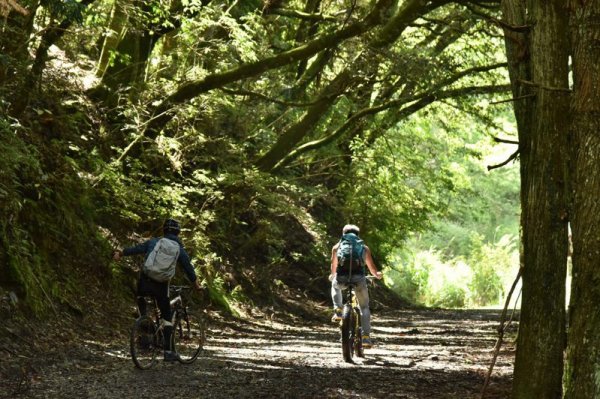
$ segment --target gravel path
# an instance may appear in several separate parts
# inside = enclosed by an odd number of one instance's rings
[[[192,366],[159,362],[151,371],[136,370],[129,356],[126,336],[110,337],[98,330],[98,340],[71,337],[71,349],[66,351],[48,351],[41,360],[15,369],[7,381],[0,382],[0,396],[38,398],[151,398],[163,397],[184,398],[464,398],[478,398],[492,355],[500,312],[487,310],[459,311],[435,310],[402,310],[376,313],[373,318],[373,336],[376,346],[366,351],[366,358],[357,360],[355,364],[343,363],[338,329],[335,325],[312,322],[285,323],[268,321],[246,322],[216,320],[211,326],[203,355]],[[486,398],[505,398],[509,396],[514,355],[512,337],[505,344],[498,360]]]

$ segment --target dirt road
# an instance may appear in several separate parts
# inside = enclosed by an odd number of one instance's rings
[[[203,356],[192,366],[159,362],[155,368],[145,371],[135,369],[129,356],[127,342],[123,335],[116,340],[99,327],[95,336],[85,338],[71,337],[70,350],[49,350],[40,361],[25,362],[6,380],[0,383],[0,396],[38,398],[145,398],[168,397],[187,398],[478,398],[492,355],[500,312],[484,310],[462,311],[432,310],[400,310],[373,314],[373,334],[376,346],[367,351],[365,360],[359,359],[353,364],[343,363],[338,331],[334,325],[314,322],[285,323],[269,321],[252,322],[216,321],[212,325]],[[509,396],[514,354],[510,337],[498,360],[486,398],[505,398]]]

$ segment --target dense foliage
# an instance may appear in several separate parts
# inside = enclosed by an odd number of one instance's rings
[[[519,178],[517,165],[511,164],[498,169],[486,170],[505,160],[513,146],[495,144],[489,135],[480,133],[481,124],[469,116],[448,114],[448,107],[435,107],[436,115],[443,117],[444,125],[443,129],[432,127],[430,121],[418,119],[408,126],[412,135],[419,131],[434,132],[436,139],[430,137],[427,142],[445,146],[447,150],[433,152],[446,154],[445,162],[438,156],[436,160],[438,177],[429,177],[429,181],[443,182],[452,188],[440,192],[444,195],[437,203],[440,208],[436,213],[429,212],[429,223],[426,229],[410,228],[411,234],[405,245],[392,252],[387,277],[394,290],[411,301],[431,306],[455,307],[501,305],[508,287],[512,284],[519,267],[518,229],[519,213]],[[499,135],[505,135],[511,131],[506,131],[507,119],[503,110],[484,104],[480,114],[488,114],[494,123],[487,128]]]
[[[514,234],[516,176],[486,175],[477,159],[487,154],[491,136],[501,135],[508,112],[505,105],[484,107],[490,97],[505,96],[507,88],[499,32],[489,19],[496,11],[487,2],[407,1],[177,1],[100,0],[75,2],[21,0],[19,9],[8,4],[0,42],[0,98],[2,146],[0,193],[2,197],[2,288],[17,289],[32,307],[41,310],[57,300],[68,300],[76,274],[66,270],[93,267],[98,277],[112,271],[117,287],[131,282],[131,274],[109,261],[110,247],[121,246],[157,233],[162,219],[170,215],[183,221],[183,236],[213,300],[234,312],[237,301],[277,302],[292,288],[326,299],[329,249],[347,221],[359,224],[380,265],[399,268],[393,260],[406,253],[407,244],[418,253],[430,244],[442,263],[460,257],[482,265],[469,279],[470,300],[424,302],[445,305],[488,304],[499,296],[495,259],[501,245],[509,254],[516,238],[499,239],[505,234]],[[430,232],[421,244],[415,244],[415,233]],[[415,269],[419,262],[410,260],[403,267]],[[417,295],[400,293],[414,300],[424,300]],[[480,287],[493,284],[492,292]]]

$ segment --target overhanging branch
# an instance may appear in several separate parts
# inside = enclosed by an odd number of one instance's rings
[[[519,141],[506,139],[499,138],[494,136],[493,138],[494,142],[499,143],[514,144],[518,145],[519,143]]]
[[[385,11],[394,4],[394,0],[379,0],[368,15],[361,21],[349,25],[333,33],[323,35],[310,42],[268,58],[239,66],[223,72],[210,75],[202,79],[186,83],[169,96],[155,109],[154,114],[163,114],[162,118],[157,118],[148,128],[147,136],[151,138],[156,137],[160,130],[173,116],[170,111],[173,106],[189,100],[218,87],[243,79],[258,75],[268,70],[275,69],[310,57],[325,49],[335,46],[347,39],[361,35],[376,26],[382,23]]]
[[[279,8],[268,9],[268,14],[272,14],[304,20],[314,22],[326,21],[335,22],[338,20],[335,15],[328,15],[320,13],[309,13],[293,9]]]
[[[453,89],[439,92],[440,93],[429,92],[407,99],[391,101],[381,105],[361,110],[347,119],[345,123],[329,135],[323,138],[306,143],[292,151],[275,166],[273,170],[279,170],[304,153],[321,147],[331,143],[348,131],[348,129],[357,125],[366,116],[373,115],[386,110],[402,106],[411,102],[414,102],[398,112],[397,119],[401,120],[424,108],[437,100],[474,95],[505,92],[510,90],[510,85],[490,85],[488,86],[471,86],[457,89]]]
[[[515,152],[508,157],[508,159],[499,164],[495,165],[491,165],[487,167],[488,171],[502,167],[506,165],[513,160],[516,159],[519,154],[519,150],[516,150]]]

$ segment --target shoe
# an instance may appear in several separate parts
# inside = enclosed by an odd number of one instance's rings
[[[167,362],[174,362],[179,360],[179,355],[176,353],[178,352],[170,351],[164,351],[164,361]]]
[[[374,345],[373,344],[369,336],[370,335],[363,335],[362,340],[362,344],[363,348],[370,348]]]
[[[342,318],[342,309],[340,308],[335,308],[331,320],[333,322],[337,322],[341,320]]]

